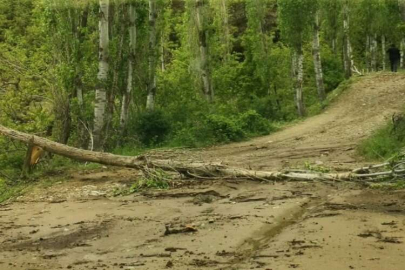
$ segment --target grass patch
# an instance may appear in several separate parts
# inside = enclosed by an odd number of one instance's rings
[[[370,188],[374,189],[391,190],[401,190],[405,189],[405,180],[397,180],[399,181],[392,182],[378,183],[374,183],[370,185]]]
[[[382,128],[378,130],[367,139],[362,142],[358,148],[358,152],[368,160],[371,161],[389,161],[393,165],[399,163],[403,158],[403,150],[405,146],[405,122],[396,122],[394,127],[394,121]],[[373,183],[370,187],[374,189],[393,190],[405,189],[405,180],[401,178],[396,178],[390,179],[381,183]]]
[[[170,188],[170,182],[172,178],[169,174],[164,171],[160,169],[155,169],[153,170],[148,170],[144,171],[145,175],[139,179],[128,188],[120,188],[113,191],[113,196],[124,196],[139,192],[146,190],[166,190]]]
[[[401,134],[397,134],[393,129],[393,124],[391,123],[378,130],[370,137],[361,143],[358,149],[359,153],[367,159],[367,160],[374,161],[388,160],[395,156],[399,153],[401,149],[405,147],[405,140]]]
[[[6,179],[1,177],[3,176],[0,176],[0,204],[1,204],[13,198],[15,198],[22,195],[33,187],[35,183],[30,181],[31,180],[22,180]]]
[[[0,171],[0,204],[22,195],[36,186],[42,188],[46,188],[54,185],[55,183],[67,180],[66,175],[68,175],[67,171],[83,171],[101,168],[102,165],[94,163],[84,163],[78,162],[59,156],[55,156],[51,159],[44,159],[35,167],[31,175],[24,179],[21,178],[21,169],[14,166],[8,166]]]
[[[138,192],[145,189],[152,189],[165,190],[169,189],[170,185],[169,182],[172,178],[168,173],[160,169],[155,169],[153,170],[148,170],[144,171],[145,175],[146,176],[142,177],[132,185],[130,189],[130,193]]]
[[[331,171],[331,169],[327,167],[325,167],[321,165],[312,164],[309,162],[305,162],[304,167],[307,170],[312,172],[325,173],[330,173]]]
[[[337,88],[328,94],[323,104],[321,104],[317,102],[308,108],[308,116],[311,117],[320,114],[325,108],[329,106],[344,92],[351,86],[361,78],[362,77],[351,77],[350,79],[342,81]]]

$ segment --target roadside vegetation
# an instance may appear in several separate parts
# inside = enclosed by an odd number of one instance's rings
[[[24,132],[37,135],[78,148],[128,155],[138,155],[151,149],[170,147],[202,147],[246,140],[253,137],[271,134],[284,125],[319,113],[354,80],[353,75],[388,70],[390,65],[385,51],[391,43],[400,48],[404,33],[403,3],[396,0],[361,0],[357,1],[307,0],[298,1],[282,0],[220,0],[216,1],[196,0],[90,0],[86,1],[44,0],[19,0],[15,1],[0,1],[0,124]],[[0,136],[0,178],[3,192],[5,186],[18,185],[27,146]],[[36,174],[59,168],[77,167],[78,163],[55,157],[45,157],[43,162],[36,167]]]
[[[393,165],[402,164],[405,156],[405,120],[403,112],[392,116],[392,118],[387,125],[379,129],[375,133],[360,144],[357,151],[368,160],[371,161],[388,162],[387,169],[388,171],[393,169]],[[385,182],[372,184],[371,187],[378,189],[405,189],[405,180],[401,177],[397,177],[395,178],[387,179]],[[400,169],[403,168],[403,165],[399,165]]]
[[[394,115],[387,125],[378,130],[370,137],[363,141],[359,148],[359,153],[369,160],[372,161],[387,161],[395,159],[404,154],[405,144],[405,120],[403,114]]]

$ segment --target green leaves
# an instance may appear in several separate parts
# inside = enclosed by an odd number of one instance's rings
[[[301,48],[305,42],[309,37],[310,32],[313,24],[315,13],[318,8],[318,0],[278,0],[278,13],[281,31],[283,40],[288,44],[295,48]]]

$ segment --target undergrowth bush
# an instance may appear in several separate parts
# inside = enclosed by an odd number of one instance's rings
[[[258,113],[254,110],[250,110],[240,115],[239,114],[238,121],[242,129],[246,132],[252,135],[266,135],[273,131],[274,129],[268,120],[263,117]]]
[[[174,129],[169,144],[171,146],[201,147],[211,145],[218,143],[237,142],[253,136],[266,135],[275,130],[275,129],[269,120],[263,117],[253,109],[235,116],[226,116],[219,114],[210,114],[188,125],[180,126]]]
[[[220,143],[222,142],[226,142],[239,141],[246,137],[246,134],[237,120],[220,115],[213,114],[209,115],[205,121],[207,127],[211,132],[216,141]]]
[[[384,127],[378,130],[369,138],[362,142],[359,147],[359,151],[361,155],[365,156],[368,160],[386,160],[394,156],[399,153],[401,149],[405,147],[405,136],[401,136],[401,134],[398,134],[398,131],[394,131],[392,122]]]
[[[145,176],[140,178],[138,181],[131,186],[129,192],[132,193],[138,192],[145,189],[154,189],[165,190],[169,188],[170,187],[169,182],[171,180],[171,176],[164,171],[160,169],[158,169],[151,171],[147,171]]]
[[[134,126],[133,132],[132,136],[137,135],[142,143],[147,146],[158,145],[162,143],[165,139],[169,132],[171,128],[170,122],[166,115],[160,110],[153,111],[147,111],[139,115],[135,121]]]

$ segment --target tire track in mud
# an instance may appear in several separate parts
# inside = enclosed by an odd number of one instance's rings
[[[263,226],[260,230],[256,232],[249,238],[244,240],[242,244],[237,248],[234,257],[228,262],[229,266],[224,268],[219,268],[222,270],[238,269],[239,265],[254,257],[264,249],[267,248],[269,243],[275,238],[291,226],[298,224],[303,221],[312,213],[317,212],[320,206],[324,205],[327,201],[326,197],[319,197],[315,198],[310,198],[287,213],[276,218],[274,223]]]
[[[63,233],[59,232],[51,234],[47,236],[34,239],[28,239],[24,241],[17,243],[8,243],[8,239],[2,243],[2,251],[29,250],[61,250],[78,247],[89,246],[88,241],[96,237],[98,238],[105,237],[108,233],[108,229],[114,225],[114,222],[111,220],[104,220],[99,223],[94,225],[87,225],[83,222],[84,224],[79,227],[68,233]]]

